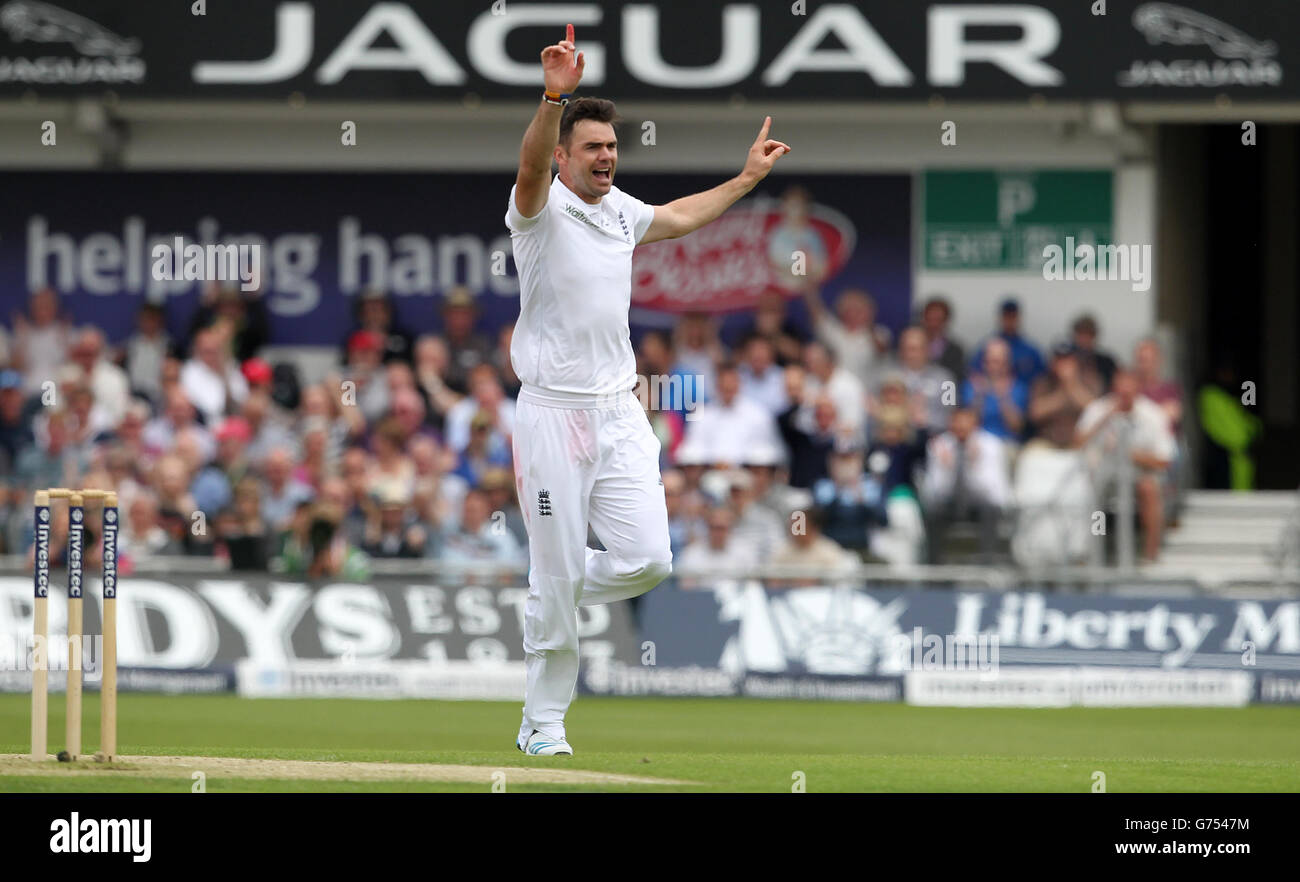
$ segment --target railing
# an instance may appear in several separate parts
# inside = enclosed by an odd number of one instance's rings
[[[1004,566],[861,564],[831,573],[822,568],[782,565],[759,565],[733,568],[685,569],[675,566],[672,578],[678,585],[697,579],[703,581],[730,580],[776,582],[814,581],[820,584],[898,585],[1005,590],[1029,587],[1072,592],[1149,593],[1153,591],[1174,596],[1222,595],[1247,590],[1254,596],[1300,597],[1300,570],[1281,571],[1267,566],[1226,582],[1210,580],[1195,572],[1171,572],[1147,573],[1142,570],[1111,567],[1058,565],[1040,568]],[[371,575],[432,581],[478,579],[523,584],[527,579],[528,566],[496,563],[453,563],[430,559],[373,559],[369,567]],[[222,559],[179,556],[155,556],[136,560],[132,576],[146,578],[182,575],[210,575],[215,577],[238,578],[241,571],[232,571]],[[0,557],[0,576],[31,576],[31,568],[23,555],[4,555]],[[284,576],[287,581],[303,581],[302,575]],[[55,584],[62,584],[56,570]]]

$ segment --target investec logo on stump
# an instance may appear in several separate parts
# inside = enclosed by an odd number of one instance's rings
[[[50,851],[57,854],[97,853],[110,854],[131,854],[134,862],[148,862],[151,857],[151,819],[107,819],[81,818],[78,812],[72,812],[69,819],[58,818],[51,822]]]

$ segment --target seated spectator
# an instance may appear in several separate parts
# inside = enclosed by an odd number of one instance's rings
[[[178,385],[165,392],[165,406],[161,413],[146,424],[141,433],[141,439],[146,454],[155,458],[169,452],[174,446],[176,437],[184,430],[194,428],[200,438],[205,458],[210,458],[215,455],[215,442],[209,430],[197,421],[198,413],[184,392]]]
[[[760,404],[775,418],[790,405],[785,392],[783,371],[776,363],[774,350],[770,341],[762,336],[752,336],[743,343],[743,359],[738,368],[741,386],[741,395]]]
[[[715,396],[716,380],[716,367],[728,359],[726,350],[719,338],[717,324],[711,316],[704,312],[688,312],[681,316],[673,331],[673,348],[675,352],[677,370],[694,377],[694,388],[697,404],[709,402]]]
[[[493,444],[509,447],[514,430],[515,402],[506,397],[495,369],[489,364],[482,364],[470,371],[469,380],[470,395],[459,402],[448,412],[445,427],[445,442],[454,452],[461,453],[470,441],[472,421],[480,411],[485,412],[489,420]]]
[[[219,528],[217,555],[228,559],[233,570],[266,571],[269,566],[271,538],[269,529],[261,515],[261,484],[255,477],[248,475],[238,480],[234,487],[233,506],[225,511],[229,514],[224,530]]]
[[[468,287],[456,286],[448,292],[442,307],[442,335],[447,342],[448,368],[443,377],[454,392],[461,394],[473,394],[473,373],[480,366],[490,366],[493,361],[493,347],[487,337],[474,328],[478,320],[478,311]]]
[[[301,503],[311,499],[313,494],[310,487],[292,478],[294,463],[293,452],[287,448],[273,448],[259,466],[264,480],[264,490],[262,498],[262,516],[270,530],[277,532],[286,529],[294,513]]]
[[[962,388],[962,405],[973,409],[979,417],[981,427],[1008,443],[1017,444],[1025,425],[1025,415],[1028,405],[1028,388],[1011,370],[1009,346],[1000,339],[993,339],[986,346],[982,370],[971,373]]]
[[[881,385],[879,398],[874,401],[871,443],[868,447],[866,460],[871,471],[882,476],[886,496],[891,496],[900,486],[915,496],[914,473],[924,464],[926,443],[930,433],[925,422],[928,416],[928,407],[920,396],[909,400],[905,384],[898,373],[887,375]]]
[[[526,525],[518,501],[513,475],[507,467],[485,469],[480,482],[480,487],[488,496],[489,505],[494,513],[500,512],[504,519],[505,524],[522,548],[527,547],[527,534]]]
[[[720,366],[717,373],[717,399],[697,409],[694,420],[688,421],[682,449],[688,449],[703,462],[715,465],[732,465],[742,462],[748,450],[757,445],[779,443],[776,422],[763,406],[745,397],[741,392],[740,375],[735,363],[727,362]]]
[[[867,396],[862,382],[838,365],[829,349],[820,343],[815,342],[806,344],[804,354],[805,380],[804,404],[808,404],[823,392],[834,402],[838,421],[843,429],[852,433],[860,441],[865,440]]]
[[[84,448],[71,444],[71,436],[76,421],[67,410],[55,409],[48,413],[45,423],[44,440],[25,448],[19,456],[14,468],[14,478],[17,486],[29,490],[57,487],[80,487],[80,478],[90,466],[88,451]]]
[[[967,407],[954,411],[949,430],[929,440],[926,466],[920,490],[930,548],[929,559],[932,564],[941,563],[943,543],[951,523],[973,520],[980,525],[980,548],[986,558],[991,558],[996,547],[998,519],[1011,499],[1007,457],[1001,439],[978,426],[977,414]]]
[[[199,464],[194,476],[191,489],[198,507],[211,517],[229,505],[233,497],[233,489],[238,482],[248,475],[251,467],[246,451],[251,432],[246,422],[241,417],[229,417],[222,421],[216,430],[217,456],[211,463]]]
[[[682,470],[668,469],[662,472],[662,477],[668,518],[670,547],[675,560],[690,543],[704,535],[704,524],[700,515],[702,508],[696,493],[689,488]]]
[[[1077,318],[1072,325],[1072,342],[1079,361],[1081,372],[1094,371],[1101,379],[1103,393],[1109,393],[1117,366],[1115,359],[1107,353],[1097,348],[1099,329],[1095,318],[1086,314]]]
[[[1140,394],[1137,376],[1129,370],[1117,369],[1114,375],[1112,391],[1089,405],[1080,417],[1076,440],[1092,470],[1101,501],[1105,503],[1118,478],[1116,460],[1126,454],[1132,463],[1136,486],[1138,515],[1143,531],[1143,558],[1153,562],[1158,556],[1163,530],[1163,482],[1175,453],[1175,441],[1169,430],[1167,415],[1159,406]]]
[[[411,497],[409,493],[395,493],[391,491],[380,497],[378,508],[366,526],[365,537],[362,549],[371,559],[386,558],[403,558],[410,559],[423,557],[429,538],[427,529],[416,520],[409,506]]]
[[[751,320],[742,325],[739,334],[735,339],[742,341],[758,335],[768,341],[774,350],[777,364],[782,368],[802,361],[802,347],[810,338],[806,330],[788,315],[788,300],[779,288],[769,288],[758,297]]]
[[[21,374],[13,370],[0,370],[0,472],[12,472],[22,452],[36,443],[30,420],[25,413]]]
[[[735,515],[728,505],[718,505],[709,509],[705,517],[706,528],[705,536],[692,542],[683,550],[679,559],[675,559],[675,570],[681,571],[682,577],[678,584],[684,589],[706,588],[711,586],[714,580],[707,575],[692,577],[692,573],[707,573],[711,571],[736,572],[752,568],[755,561],[753,548],[735,537],[732,533]]]
[[[926,355],[929,363],[943,367],[958,383],[965,378],[966,360],[963,349],[948,333],[953,310],[947,300],[941,297],[931,297],[925,304],[922,310],[920,325],[924,332],[926,344]]]
[[[361,441],[367,429],[365,418],[357,407],[344,405],[337,384],[331,390],[325,383],[307,387],[303,390],[297,416],[300,428],[312,420],[322,420],[327,426],[328,440],[326,458],[334,462],[348,445]],[[277,444],[272,442],[260,445],[262,456],[272,447],[296,447],[297,439],[292,437],[292,443]]]
[[[797,579],[777,579],[772,581],[772,587],[800,587],[826,584],[827,577],[843,576],[853,572],[859,561],[853,554],[823,534],[822,527],[824,516],[821,510],[814,506],[803,512],[802,529],[793,530],[769,560],[769,564],[778,567],[799,567],[822,575]]]
[[[812,504],[811,493],[806,489],[796,488],[789,483],[789,471],[783,466],[784,452],[775,447],[758,447],[751,450],[746,457],[743,465],[753,484],[754,504],[770,510],[783,524],[788,526],[791,513],[797,510],[803,510]]]
[[[445,341],[436,335],[426,334],[418,338],[415,345],[415,376],[420,389],[430,408],[430,422],[440,430],[445,430],[445,421],[450,411],[463,397],[449,387],[444,379],[450,363],[450,354]]]
[[[369,560],[364,553],[350,544],[340,528],[342,515],[336,506],[323,502],[302,504],[292,517],[293,528],[274,567],[277,572],[313,579],[339,579],[350,582],[368,582],[370,575]]]
[[[1031,389],[1028,411],[1028,418],[1036,439],[1061,449],[1073,447],[1075,428],[1084,409],[1101,394],[1102,380],[1092,367],[1081,369],[1075,350],[1067,344],[1060,344],[1053,348],[1050,369],[1035,381]]]
[[[146,396],[156,406],[162,406],[162,366],[171,348],[171,342],[166,330],[164,308],[159,303],[145,302],[136,313],[136,331],[127,340],[125,346],[125,363],[129,385],[132,392]]]
[[[107,410],[98,405],[84,370],[79,365],[71,364],[61,369],[58,375],[58,389],[65,408],[71,418],[69,442],[83,449],[88,453],[101,436],[111,431],[116,424]],[[39,414],[33,422],[38,438],[43,434],[43,419]]]
[[[96,409],[105,417],[105,426],[115,426],[121,419],[131,399],[129,381],[126,372],[106,358],[104,334],[96,328],[86,328],[77,333],[69,353],[71,361],[83,370]]]
[[[923,425],[932,432],[941,432],[947,427],[950,410],[958,404],[959,386],[953,374],[940,365],[932,364],[928,359],[925,333],[920,327],[909,327],[899,335],[898,360],[885,375],[898,374],[905,385],[909,399],[918,399],[924,403],[926,418]]]
[[[778,426],[789,453],[789,482],[793,488],[808,489],[827,474],[827,457],[837,444],[852,444],[854,439],[853,433],[843,431],[839,425],[834,403],[829,396],[823,395],[813,400],[811,425],[804,426],[804,408],[794,405],[779,417]],[[792,366],[786,369],[787,386],[792,401],[798,401],[803,394],[803,368]]]
[[[475,329],[478,315],[473,295],[462,285],[449,291],[445,299],[442,312],[443,332],[449,355],[449,362],[444,377],[447,385],[458,394],[473,394],[472,373],[480,366],[491,366],[494,354],[492,345],[486,336]]]
[[[838,363],[868,389],[874,381],[875,368],[888,356],[893,341],[889,329],[876,322],[876,303],[866,291],[849,289],[841,293],[836,300],[834,314],[827,310],[819,294],[812,288],[804,288],[804,301],[810,313],[817,338],[833,353]]]
[[[154,470],[154,489],[158,502],[160,512],[174,512],[184,520],[184,530],[187,534],[193,521],[193,515],[200,510],[190,492],[191,476],[190,469],[185,460],[178,453],[170,453],[159,459]]]
[[[1139,341],[1135,346],[1133,370],[1138,380],[1140,394],[1160,406],[1166,415],[1170,431],[1176,436],[1180,435],[1183,412],[1183,394],[1181,386],[1176,380],[1164,377],[1164,355],[1159,342],[1150,336]]]
[[[868,554],[872,529],[888,525],[883,482],[878,476],[864,471],[863,449],[859,447],[849,447],[833,451],[829,464],[829,476],[818,481],[813,488],[814,503],[822,510],[824,533],[839,545],[864,557]]]
[[[59,297],[53,289],[48,287],[33,293],[28,302],[27,313],[16,313],[13,318],[14,338],[12,348],[12,366],[22,374],[25,380],[24,390],[27,396],[40,395],[44,383],[54,380],[58,372],[67,362],[67,355],[73,334],[60,309]]]
[[[527,554],[503,522],[499,523],[494,521],[489,495],[482,489],[470,489],[465,496],[459,526],[445,535],[443,541],[442,560],[455,564],[480,563],[493,563],[518,565],[527,561]]]
[[[247,383],[236,361],[228,355],[229,337],[219,326],[200,330],[195,336],[191,357],[185,363],[181,371],[180,382],[187,398],[203,416],[207,425],[214,426],[228,413],[235,412],[248,395]]]
[[[289,415],[280,413],[268,392],[261,390],[250,392],[239,413],[239,418],[248,429],[249,437],[245,452],[251,461],[260,461],[275,447],[296,448],[298,440],[293,431]],[[337,444],[325,418],[321,417],[319,422],[327,428],[327,457],[331,451],[337,452]]]
[[[1003,301],[999,309],[999,328],[994,337],[1003,340],[1009,348],[1013,373],[1025,383],[1031,386],[1035,380],[1046,368],[1043,356],[1035,345],[1021,334],[1021,316],[1019,303],[1013,297]],[[983,341],[969,363],[970,371],[978,371],[983,363],[983,354],[988,341]]]
[[[487,470],[494,468],[509,468],[511,464],[511,451],[499,434],[492,432],[492,418],[484,411],[480,411],[471,422],[471,433],[469,442],[459,455],[457,464],[453,473],[464,480],[469,486],[478,486]]]
[[[342,390],[341,400],[345,406],[358,408],[367,423],[380,420],[389,406],[386,373],[383,366],[384,337],[376,332],[364,329],[353,332],[347,342],[347,359],[340,379],[329,384]]]
[[[158,555],[179,555],[184,553],[182,545],[165,531],[159,521],[159,512],[157,498],[152,492],[147,490],[136,494],[125,511],[126,517],[119,535],[119,553],[137,560]]]
[[[242,291],[238,286],[209,282],[204,288],[200,297],[200,303],[190,322],[187,337],[192,340],[205,329],[221,328],[226,353],[239,364],[256,356],[269,337],[268,318],[265,303],[259,290]]]
[[[734,470],[728,476],[729,485],[728,502],[734,516],[731,532],[736,541],[754,549],[754,563],[762,563],[783,541],[788,528],[785,519],[766,507],[757,503],[753,480],[746,470]]]
[[[355,322],[348,335],[348,340],[356,331],[367,331],[378,336],[381,342],[380,350],[382,363],[386,364],[394,361],[413,362],[413,347],[411,335],[402,329],[395,316],[392,302],[386,294],[380,291],[370,289],[363,292],[355,303]],[[342,354],[345,364],[348,359],[348,347],[346,339]]]

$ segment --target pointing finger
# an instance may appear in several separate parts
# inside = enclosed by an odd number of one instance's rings
[[[566,25],[566,41],[572,44],[575,38],[574,35],[574,27],[571,23]]]
[[[758,136],[757,141],[761,143],[766,140],[768,132],[769,132],[771,123],[771,117],[767,116]]]

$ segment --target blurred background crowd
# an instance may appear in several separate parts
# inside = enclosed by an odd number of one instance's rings
[[[951,562],[964,534],[979,561],[1007,555],[1008,523],[1033,493],[1052,496],[1057,477],[1084,469],[1104,500],[1117,480],[1132,483],[1144,559],[1157,557],[1163,531],[1176,522],[1183,438],[1191,422],[1210,435],[1205,482],[1248,486],[1250,417],[1205,388],[1193,408],[1177,383],[1166,378],[1160,344],[1147,338],[1130,353],[1108,353],[1095,317],[1075,316],[1056,341],[1030,341],[1020,333],[1021,305],[1009,295],[980,340],[955,340],[949,331],[953,308],[942,295],[923,300],[912,324],[896,335],[878,323],[869,293],[848,289],[827,303],[813,284],[799,297],[765,295],[738,332],[725,334],[708,314],[683,314],[671,328],[634,334],[642,400],[659,439],[674,554],[680,570],[800,563],[832,571],[864,561],[899,565]],[[52,289],[36,292],[0,335],[0,551],[31,554],[31,491],[53,487],[113,489],[120,495],[122,572],[151,555],[220,557],[236,569],[363,579],[377,558],[526,564],[526,534],[512,470],[511,439],[518,382],[509,359],[511,328],[484,334],[469,292],[453,290],[441,305],[441,332],[414,336],[397,325],[389,298],[376,291],[357,298],[354,326],[339,343],[337,365],[321,382],[307,383],[293,363],[266,361],[267,317],[259,296],[210,286],[183,337],[172,338],[163,305],[140,306],[130,338],[109,342],[97,328],[72,326]],[[1118,449],[1131,450],[1131,470],[1113,469]],[[1068,466],[1052,471],[1053,457],[1064,455]]]

